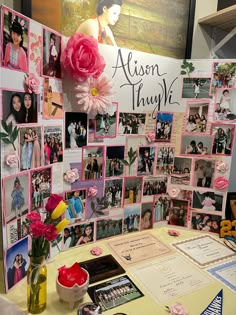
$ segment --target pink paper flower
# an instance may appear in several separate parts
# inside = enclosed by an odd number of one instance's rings
[[[146,137],[149,143],[150,142],[154,142],[155,140],[155,132],[154,131],[150,131],[146,136]]]
[[[70,182],[68,183],[73,183],[77,180],[79,179],[79,174],[78,169],[74,168],[74,169],[67,170],[64,176],[65,181]]]
[[[100,256],[98,255],[102,254],[103,251],[102,250],[100,247],[93,247],[90,252],[92,252],[90,253],[96,256]]]
[[[65,49],[63,50],[61,58],[62,67],[64,68],[64,71],[70,74],[74,80],[82,81],[86,79],[91,76],[94,78],[98,78],[103,72],[105,67],[105,63],[104,58],[100,55],[98,47],[98,43],[94,37],[78,33],[75,33],[68,41]]]
[[[76,105],[75,103],[76,108],[72,108],[73,110],[80,111],[96,115],[97,113],[101,114],[105,114],[107,109],[112,103],[112,85],[111,81],[106,78],[104,75],[99,78],[93,78],[91,77],[77,85],[76,89],[77,93],[76,96],[78,100]]]
[[[188,315],[188,311],[187,310],[183,305],[179,303],[176,303],[174,304],[169,307],[167,305],[168,310],[170,314],[171,315]]]
[[[181,190],[179,188],[171,186],[169,186],[167,190],[167,192],[171,198],[177,198],[179,195]]]
[[[11,153],[6,156],[6,160],[5,161],[7,166],[12,167],[10,168],[17,167],[18,167],[19,160],[18,156],[16,152],[13,152]]]
[[[37,94],[39,93],[38,89],[39,91],[39,84],[40,82],[38,78],[32,73],[30,73],[30,74],[26,76],[25,80],[25,84],[27,88],[27,90],[29,93],[33,93]]]
[[[229,168],[228,164],[222,161],[217,161],[216,166],[217,171],[221,173],[225,173],[228,169]]]
[[[179,236],[180,234],[178,231],[173,229],[174,230],[169,229],[168,232],[169,235],[174,236]]]
[[[225,176],[222,176],[215,178],[214,183],[215,188],[221,190],[226,190],[229,184],[229,180],[224,177]]]
[[[97,187],[95,186],[93,186],[89,188],[88,191],[88,196],[93,197],[95,197],[97,195],[98,191]]]

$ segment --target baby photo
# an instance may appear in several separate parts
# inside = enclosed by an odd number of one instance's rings
[[[62,82],[53,78],[44,78],[44,84],[43,105],[43,113],[42,111],[43,118],[48,119],[61,119],[64,117],[63,104],[64,104],[63,99],[63,93]]]
[[[154,198],[154,221],[160,221],[167,220],[167,218],[169,215],[169,211],[171,203],[171,199],[168,194],[164,195],[155,195]]]
[[[222,211],[223,201],[224,197],[223,193],[219,192],[207,191],[198,191],[194,190],[193,193],[193,199],[192,208],[200,209],[206,211]]]
[[[183,137],[182,135],[181,154],[188,155],[209,155],[211,154],[212,142],[212,137],[210,136],[192,136],[184,135]]]
[[[169,213],[168,224],[172,225],[185,226],[186,228],[187,224],[187,217],[189,205],[187,200],[172,199],[171,206]]]
[[[210,87],[210,83],[211,79],[209,78],[201,77],[197,77],[195,78],[183,78],[182,98],[195,99],[207,98],[211,98],[211,95],[209,95]]]
[[[105,181],[104,196],[104,208],[117,208],[121,207],[122,203],[122,197],[123,183],[123,179],[115,179],[113,180],[107,180]]]
[[[123,218],[121,217],[112,217],[108,219],[98,220],[97,223],[96,236],[96,240],[98,240],[122,234],[122,224]]]
[[[16,14],[16,12],[12,12],[6,8],[3,8],[3,19],[2,23],[3,27],[2,32],[2,38],[4,38],[2,50],[2,66],[6,67],[13,70],[18,70],[24,72],[28,72],[28,66],[29,34],[28,35],[29,28],[29,24],[30,20],[20,14]]]
[[[216,90],[215,109],[215,120],[232,121],[236,120],[236,89],[221,89],[217,88]]]
[[[211,188],[213,187],[213,183],[215,170],[215,160],[211,160],[199,159],[200,160],[195,160],[194,168],[193,181],[193,186],[204,187]]]
[[[151,196],[157,194],[165,194],[167,189],[167,180],[168,180],[167,176],[160,176],[156,177],[145,177],[144,179],[143,192],[143,196]]]
[[[219,88],[231,88],[234,86],[235,80],[236,63],[224,62],[214,62],[213,65],[213,70],[211,80],[211,89],[210,94],[215,94],[218,87]]]
[[[124,218],[123,229],[123,233],[127,233],[134,232],[139,230],[140,218],[141,205],[139,204],[133,204],[135,205],[127,206],[124,209]]]
[[[120,113],[119,116],[119,122],[118,133],[121,134],[136,134],[142,135],[140,134],[145,134],[145,130],[146,114],[138,113]]]
[[[220,230],[220,222],[222,218],[221,216],[209,214],[201,212],[196,212],[192,211],[191,221],[191,225],[192,229],[202,231],[217,233],[218,234]]]
[[[166,113],[158,112],[156,118],[156,128],[155,141],[158,142],[170,142],[171,140],[171,136],[173,121],[173,114],[171,113]]]
[[[206,133],[208,115],[208,111],[209,103],[204,103],[200,102],[202,103],[188,103],[187,106],[187,118],[185,128],[185,132],[188,133]]]
[[[173,147],[158,147],[157,150],[157,154],[156,173],[157,175],[162,174],[166,175],[171,173],[173,169],[174,161],[174,154],[175,148]]]
[[[124,159],[124,153],[125,147],[123,146],[107,146],[106,151],[106,177],[118,176],[122,176],[123,175],[124,167],[123,161]]]
[[[155,147],[139,147],[138,152],[138,164],[137,175],[153,175],[154,169],[155,151]]]
[[[52,172],[51,167],[46,167],[48,168],[41,169],[37,171],[32,171],[31,174],[31,202],[32,210],[38,209],[43,207],[44,203],[44,199],[49,197],[51,192],[52,178]]]
[[[96,115],[95,122],[96,127],[95,130],[95,138],[112,138],[116,137],[117,121],[117,105],[116,103],[112,103],[112,104],[109,108],[109,113],[101,114]]]
[[[77,149],[83,146],[87,146],[87,114],[83,113],[66,112],[65,115],[65,148],[68,149]]]
[[[104,154],[103,152],[105,148],[101,147],[94,147],[90,146],[92,147],[83,147],[83,151],[82,170],[82,176],[83,180],[99,179],[103,178],[104,162],[103,158]]]
[[[141,177],[128,177],[124,179],[124,197],[123,195],[124,201],[124,205],[136,203],[140,203],[141,201],[141,196],[142,184],[143,178]]]
[[[151,229],[153,226],[153,203],[142,203],[141,208],[141,214],[140,227],[140,231],[146,230],[147,229]]]
[[[231,155],[232,153],[233,142],[234,138],[235,126],[231,125],[212,125],[213,144],[212,149],[212,154],[217,155]]]
[[[190,184],[191,171],[192,163],[192,159],[190,158],[175,157],[174,160],[174,164],[171,175],[171,184],[188,185]]]
[[[65,212],[65,216],[69,222],[69,224],[77,223],[81,221],[85,220],[86,202],[87,193],[86,189],[84,190],[75,190],[70,192],[66,192],[65,195],[65,201],[67,205],[67,208]]]
[[[49,165],[55,163],[64,161],[63,160],[63,153],[62,132],[62,126],[46,126],[48,127],[44,127],[44,165]]]
[[[2,119],[6,121],[7,126],[11,121],[13,125],[22,124],[37,123],[38,118],[37,115],[37,95],[25,92],[2,90],[2,104],[5,104],[2,107]]]

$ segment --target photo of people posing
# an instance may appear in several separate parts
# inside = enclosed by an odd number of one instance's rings
[[[171,184],[188,185],[190,184],[191,170],[192,163],[192,159],[188,158],[176,157],[174,159],[174,165],[171,176]]]
[[[147,230],[147,229],[151,229],[153,226],[153,203],[142,203],[141,208],[141,212],[140,227],[140,231]]]
[[[174,152],[175,148],[173,147],[158,147],[157,150],[157,154],[156,173],[157,175],[162,174],[166,175],[171,173],[173,168],[174,160]]]
[[[193,186],[203,187],[212,188],[213,186],[214,175],[215,169],[215,160],[208,160],[198,159],[200,160],[195,160]]]
[[[192,229],[202,231],[217,233],[219,233],[220,229],[220,222],[222,218],[221,216],[213,215],[200,212],[194,212],[192,211],[191,225]]]
[[[141,177],[130,177],[124,179],[124,205],[136,203],[140,203],[141,202],[141,198],[142,182],[143,178]]]
[[[125,147],[123,146],[107,146],[106,151],[106,177],[121,176],[123,175],[124,169],[124,165],[122,161],[124,160],[124,153]]]
[[[46,168],[36,171],[32,171],[31,176],[31,194],[32,210],[38,209],[43,207],[43,203],[44,199],[49,197],[51,192],[52,179],[51,168]]]
[[[62,127],[60,126],[46,126],[48,127],[44,127],[44,165],[49,165],[55,163],[64,161],[63,160],[63,153],[62,132]]]
[[[89,223],[72,226],[68,227],[64,229],[63,242],[63,248],[64,250],[72,247],[90,243],[94,241],[94,224],[93,222],[89,222]]]
[[[232,121],[236,120],[236,89],[218,89],[217,87],[216,92],[216,96],[215,115],[215,120],[219,120]]]
[[[37,97],[35,94],[31,94],[27,92],[10,91],[4,90],[2,92],[2,104],[5,104],[2,107],[2,119],[6,121],[7,124],[12,123],[14,125],[18,124],[22,124],[37,123]]]
[[[76,190],[71,192],[67,192],[65,195],[65,200],[68,206],[65,212],[65,216],[70,223],[68,224],[78,223],[76,222],[85,221],[86,199],[87,194],[86,190]]]
[[[217,90],[217,88],[231,88],[234,86],[235,80],[236,63],[224,62],[214,62],[213,67],[213,69],[211,81],[211,94],[215,94]]]
[[[212,125],[213,145],[212,150],[212,154],[219,155],[230,155],[232,154],[231,149],[232,149],[235,127],[232,125]]]
[[[198,191],[194,190],[193,193],[193,201],[192,208],[200,209],[206,211],[222,211],[223,199],[223,193],[219,192],[207,191]]]
[[[26,236],[28,233],[28,232],[23,225],[24,220],[25,222],[26,216],[26,215],[19,217],[15,220],[10,221],[6,226],[7,242],[7,244],[8,246],[15,243]]]
[[[77,149],[83,146],[87,146],[87,114],[83,113],[66,112],[65,115],[65,148],[68,149]]]
[[[28,72],[28,58],[29,40],[29,36],[28,32],[29,28],[29,19],[23,16],[14,13],[10,11],[6,8],[3,8],[3,19],[2,23],[3,27],[2,32],[2,38],[4,38],[2,50],[2,66],[10,69],[24,72]]]
[[[174,199],[172,199],[171,203],[171,207],[169,213],[168,224],[172,225],[185,226],[186,228],[187,224],[187,217],[189,205],[188,206],[188,201],[184,200]]]
[[[157,194],[164,194],[166,193],[167,185],[167,176],[159,176],[157,177],[148,177],[144,178],[143,192],[143,196],[151,196]]]
[[[153,175],[154,169],[155,151],[155,147],[139,147],[138,156],[138,164],[137,175]]]
[[[63,108],[63,99],[62,86],[62,82],[51,78],[45,78],[44,81],[44,89],[43,110],[43,118],[48,119],[59,119],[63,118],[64,113]]]
[[[173,120],[173,114],[171,113],[166,113],[158,112],[156,118],[156,128],[155,141],[158,142],[170,142],[171,140],[171,136]]]
[[[29,209],[29,178],[28,174],[22,174],[24,175],[19,175],[6,178],[3,179],[3,190],[4,195],[3,200],[3,207],[5,218],[6,223],[18,218],[28,213]]]
[[[120,217],[110,217],[112,218],[97,221],[96,238],[96,240],[98,240],[110,237],[115,236],[122,234],[122,223],[123,219]]]
[[[195,99],[207,98],[211,98],[211,95],[209,95],[210,89],[210,84],[211,78],[198,77],[194,78],[188,78],[183,78],[182,98]]]
[[[20,169],[23,170],[33,169],[42,166],[42,157],[41,136],[41,127],[31,127],[29,128],[20,128]]]
[[[146,114],[136,113],[120,113],[119,116],[119,124],[118,133],[121,134],[138,134],[140,135],[145,134],[145,130]]]
[[[109,109],[109,113],[102,114],[98,114],[95,119],[96,128],[95,131],[95,138],[112,138],[116,137],[117,117],[117,104],[113,102]]]
[[[115,179],[113,180],[107,180],[105,181],[104,194],[105,200],[104,204],[105,204],[107,208],[116,208],[121,207],[122,203],[122,193],[123,179]]]
[[[124,208],[124,218],[123,231],[124,233],[128,233],[135,232],[139,230],[140,218],[141,205],[139,204],[133,204],[135,205],[128,206]]]
[[[169,195],[156,195],[154,198],[154,221],[160,221],[167,220],[168,214],[169,216],[169,212],[171,201],[171,197],[170,199]]]
[[[50,31],[50,30],[44,28],[43,31],[43,75],[56,78],[61,78],[60,56],[61,54],[61,37],[60,35]]]
[[[190,136],[184,135],[183,137],[182,135],[181,154],[192,155],[209,155],[211,154],[212,142],[212,137],[210,136]]]
[[[84,147],[83,150],[82,171],[83,172],[82,176],[83,180],[95,179],[99,179],[103,178],[104,163],[103,159],[104,153],[103,154],[104,148],[102,147]]]
[[[207,123],[208,111],[209,103],[188,103],[187,117],[188,117],[186,122],[185,131],[188,133],[205,133],[207,128]]]

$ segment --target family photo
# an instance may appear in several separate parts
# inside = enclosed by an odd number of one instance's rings
[[[211,78],[197,77],[195,78],[183,78],[182,97],[183,98],[194,99],[209,98],[213,97],[209,94],[210,92],[210,84]]]
[[[157,154],[156,173],[157,175],[162,174],[166,175],[171,173],[173,168],[174,162],[174,154],[175,148],[173,147],[158,147],[157,150]]]
[[[212,125],[213,144],[212,149],[212,154],[219,155],[230,155],[232,154],[231,150],[233,145],[234,136],[235,128],[233,125]]]
[[[231,88],[234,86],[235,80],[236,63],[224,62],[214,62],[213,67],[213,69],[211,81],[211,94],[215,94],[217,90],[217,88]]]
[[[46,126],[48,127],[44,127],[44,165],[49,165],[55,163],[64,161],[63,160],[63,153],[62,132],[62,127],[60,126]]]
[[[217,87],[216,91],[216,95],[215,114],[215,120],[221,120],[232,121],[236,120],[236,108],[235,104],[236,100],[236,89],[218,89]]]
[[[156,118],[156,130],[155,141],[158,142],[170,142],[171,140],[171,136],[173,121],[173,114],[171,113],[166,113],[158,112]]]
[[[103,178],[104,164],[103,155],[104,157],[104,148],[102,147],[84,147],[83,149],[82,172],[83,172],[82,176],[83,180],[95,179],[99,179]]]
[[[91,222],[87,224],[82,224],[78,225],[70,226],[64,229],[63,242],[63,249],[65,250],[69,248],[85,244],[92,243],[94,240],[94,222]]]
[[[193,187],[194,186],[211,188],[213,187],[213,182],[215,170],[215,160],[208,160],[198,159],[200,160],[195,160],[194,173]]]
[[[185,130],[188,133],[206,133],[208,115],[208,111],[209,103],[188,103],[187,108],[188,106],[187,113],[187,119],[186,123]]]
[[[106,177],[121,176],[123,175],[124,170],[124,166],[123,162],[124,158],[124,153],[125,147],[123,146],[107,146],[106,151]]]
[[[78,113],[66,112],[65,115],[65,148],[68,149],[77,149],[83,146],[87,146],[87,114],[83,113]]]
[[[145,134],[145,128],[146,118],[146,114],[138,113],[120,113],[119,116],[119,122],[118,133],[121,134],[131,134],[131,135],[135,134],[138,135],[136,134],[142,135],[140,134]]]
[[[221,216],[213,215],[200,212],[196,212],[192,211],[191,225],[192,229],[202,231],[217,233],[218,234],[220,230],[220,222],[222,218]]]

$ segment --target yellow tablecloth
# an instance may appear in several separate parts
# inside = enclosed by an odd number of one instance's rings
[[[123,305],[104,312],[107,315],[114,314],[118,312],[122,312],[131,315],[168,315],[164,305],[170,305],[176,302],[179,302],[186,306],[190,315],[199,315],[203,311],[223,287],[223,315],[232,315],[236,314],[236,294],[230,289],[224,285],[219,281],[212,277],[212,282],[207,286],[199,290],[195,290],[188,294],[177,299],[171,300],[164,304],[157,304],[147,291],[137,281],[129,272],[129,268],[126,268],[127,275],[134,281],[144,294],[144,297],[134,300]],[[62,252],[54,258],[47,264],[48,272],[48,301],[46,310],[41,314],[46,315],[65,315],[76,314],[78,303],[75,308],[70,310],[67,303],[60,302],[56,290],[56,285],[57,269],[63,265],[70,266],[76,261],[78,262],[94,258],[90,253],[90,250],[95,244],[89,244]],[[165,244],[169,244],[178,241],[201,235],[201,232],[178,228],[180,235],[177,239],[168,235],[167,231],[169,227],[161,227],[147,231],[156,237]],[[6,294],[1,295],[10,302],[19,306],[22,311],[27,313],[26,308],[26,279],[24,279],[14,288]],[[111,253],[110,247],[107,245],[111,240],[108,239],[95,243],[103,249],[103,256]],[[92,301],[87,293],[81,303]],[[128,238],[138,234],[132,233],[119,238]],[[181,255],[181,253],[175,251],[174,255]],[[140,262],[138,266],[142,265],[147,262]],[[2,314],[10,315],[10,313],[1,312]],[[228,260],[236,260],[235,256]],[[162,257],[155,258],[156,262]],[[120,239],[117,237],[111,241]],[[137,233],[148,233],[146,231]],[[113,252],[114,258],[117,258]],[[214,236],[218,239],[218,235]],[[189,261],[190,265],[193,262]],[[207,272],[206,269],[202,272]]]

